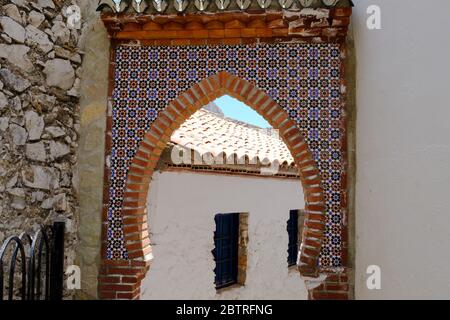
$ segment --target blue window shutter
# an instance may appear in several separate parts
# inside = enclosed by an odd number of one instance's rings
[[[219,214],[215,215],[216,229],[214,236],[215,248],[213,252],[216,264],[215,273],[215,284],[217,289],[229,286],[233,284],[237,283],[238,261],[238,250],[239,228],[239,213],[232,213],[228,214]]]
[[[289,219],[287,223],[287,230],[289,238],[288,251],[288,266],[291,266],[296,264],[297,257],[298,251],[298,215],[299,211],[297,210],[291,210]]]

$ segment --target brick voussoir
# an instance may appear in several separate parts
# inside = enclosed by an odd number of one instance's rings
[[[147,196],[146,192],[125,192],[124,195],[124,201],[130,201],[146,199],[147,197]]]
[[[135,191],[139,192],[143,191],[148,192],[149,188],[149,185],[145,183],[136,183],[130,182],[132,183],[128,183],[126,188],[125,191]]]
[[[305,210],[312,212],[324,212],[326,208],[324,204],[308,204],[305,206]]]
[[[137,232],[128,234],[127,233],[124,237],[127,242],[130,241],[138,241],[149,237],[149,235],[148,230],[145,230],[141,232]]]
[[[123,223],[128,226],[130,225],[147,223],[147,216],[146,214],[142,214],[142,215],[123,216]]]
[[[124,217],[138,216],[143,215],[147,215],[147,209],[145,208],[134,208],[130,209],[124,209],[123,208],[122,213]]]

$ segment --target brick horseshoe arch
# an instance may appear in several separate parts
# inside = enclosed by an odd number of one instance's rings
[[[204,105],[225,94],[232,96],[249,105],[269,122],[273,128],[278,129],[280,134],[291,153],[298,167],[305,196],[305,206],[306,214],[300,250],[299,269],[300,273],[305,276],[316,276],[320,250],[325,228],[325,214],[324,191],[321,185],[320,173],[309,149],[295,122],[289,118],[287,112],[282,108],[264,92],[258,89],[251,83],[225,72],[221,72],[194,85],[167,106],[164,110],[160,112],[141,142],[131,164],[127,179],[122,212],[125,246],[130,260],[129,265],[131,273],[137,274],[135,287],[138,287],[148,268],[148,263],[151,259],[151,248],[147,220],[146,202],[152,175],[161,154],[172,134],[181,124]]]

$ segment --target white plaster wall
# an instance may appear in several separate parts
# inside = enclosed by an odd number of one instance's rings
[[[357,62],[357,164],[356,210],[356,299],[450,299],[450,63],[450,0],[355,0],[354,25]],[[382,8],[382,30],[370,31],[366,28],[366,8],[374,3]],[[382,272],[382,289],[371,291],[366,288],[366,267],[372,264],[380,265]]]
[[[290,209],[304,209],[303,193],[300,181],[265,178],[186,173],[154,173],[149,196],[149,221],[154,259],[142,286],[142,299],[307,299],[307,291],[304,284],[296,268],[288,270],[287,259],[288,237],[286,226]],[[211,251],[214,247],[215,213],[249,212],[249,234],[247,279],[244,287],[233,288],[217,294],[214,285],[214,271],[215,265]]]

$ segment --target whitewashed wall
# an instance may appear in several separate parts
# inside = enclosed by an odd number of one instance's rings
[[[287,261],[288,236],[286,226],[290,209],[304,209],[303,193],[300,181],[265,178],[226,176],[189,173],[166,173],[154,173],[149,198],[149,221],[154,259],[142,287],[142,299],[307,299],[307,291],[304,284],[296,268],[288,270]],[[249,212],[249,233],[247,278],[245,287],[233,288],[216,295],[214,283],[214,271],[215,265],[211,251],[214,247],[213,234],[215,229],[214,214],[230,212]]]
[[[357,60],[357,162],[356,215],[356,299],[413,299],[450,298],[450,68],[450,21],[449,16],[450,4],[449,0],[356,0],[354,15],[355,40]],[[382,30],[370,31],[366,28],[366,8],[373,4],[380,5],[382,12]],[[366,288],[366,267],[372,264],[380,265],[382,272],[382,289],[371,291]]]

